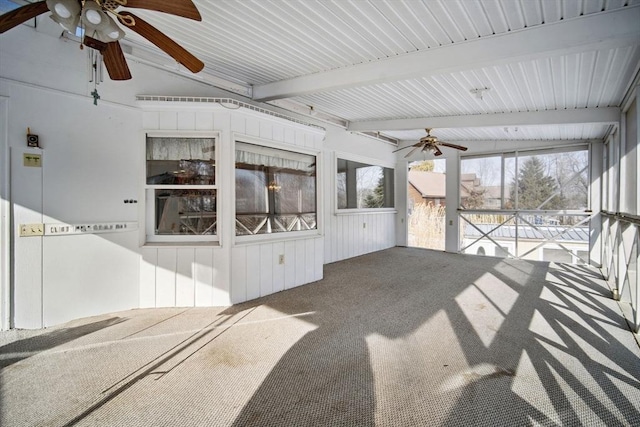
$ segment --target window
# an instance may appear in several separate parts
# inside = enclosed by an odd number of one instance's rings
[[[302,153],[255,145],[243,142],[236,142],[236,167],[235,171],[236,201],[236,236],[254,235],[313,230],[317,229],[316,156]]]
[[[146,192],[147,214],[147,241],[183,241],[216,240],[217,214],[217,200],[215,154],[215,139],[211,137],[157,137],[148,135],[146,141]]]
[[[588,205],[589,172],[588,167],[588,149],[584,145],[573,149],[561,149],[529,151],[463,158],[461,162],[460,187],[461,206],[466,209],[486,209],[493,210],[506,209],[529,210],[585,210]]]
[[[338,209],[359,209],[382,208],[394,208],[394,169],[337,158],[337,203]]]

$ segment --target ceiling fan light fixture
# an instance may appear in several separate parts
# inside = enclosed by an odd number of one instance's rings
[[[125,35],[124,31],[120,28],[112,18],[107,15],[105,20],[107,21],[105,27],[101,31],[102,38],[101,36],[102,41],[111,42],[116,41],[122,39]]]
[[[56,3],[54,7],[54,10],[57,15],[64,19],[71,17],[71,13],[64,4],[60,3]]]
[[[47,7],[52,13],[50,18],[60,25],[66,30],[74,34],[80,18],[81,8],[77,0],[46,0]]]
[[[86,27],[90,29],[97,30],[103,30],[108,24],[108,16],[96,2],[91,1],[87,1],[84,6],[82,10],[82,20]]]

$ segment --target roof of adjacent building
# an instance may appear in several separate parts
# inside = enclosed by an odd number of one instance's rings
[[[408,174],[408,182],[420,193],[423,198],[445,198],[446,194],[446,174],[437,172],[416,171],[410,170]]]
[[[571,226],[540,225],[534,229],[533,227],[520,225],[517,231],[518,235],[518,239],[524,239],[541,240],[548,239],[561,234],[555,241],[572,241],[589,242],[589,227],[576,227],[571,230]],[[464,236],[475,238],[482,236],[478,229],[480,229],[485,234],[494,228],[499,224],[475,224],[477,229],[467,223],[465,226]],[[490,237],[494,239],[515,239],[516,235],[516,227],[513,225],[504,225],[491,233]]]

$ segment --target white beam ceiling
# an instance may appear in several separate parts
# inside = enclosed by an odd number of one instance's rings
[[[432,117],[374,121],[351,122],[348,127],[349,131],[359,132],[368,131],[386,131],[431,128],[463,128],[506,126],[523,126],[540,124],[553,125],[584,124],[597,124],[604,125],[620,123],[620,109],[616,107],[608,107],[606,108],[588,108],[571,110],[499,113],[491,114]]]
[[[253,99],[260,101],[266,101],[314,93],[427,76],[524,60],[637,44],[640,39],[640,6],[629,7],[528,28],[521,30],[466,41],[367,63],[255,86],[253,90]]]

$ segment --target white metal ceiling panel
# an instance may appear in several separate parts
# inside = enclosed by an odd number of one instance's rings
[[[640,49],[637,45],[615,49],[547,58],[442,75],[297,97],[296,101],[351,121],[382,120],[436,116],[554,110],[619,106],[629,81],[633,77],[634,67],[640,60]],[[482,99],[477,99],[469,90],[485,87],[490,89],[483,94]]]
[[[160,13],[141,10],[134,11],[174,39],[206,63],[204,72],[247,85],[260,85],[384,60],[436,48],[446,49],[450,45],[554,23],[640,4],[639,0],[279,0],[194,0],[204,21],[196,22]],[[304,95],[290,100],[349,121],[363,121],[442,116],[620,106],[626,87],[640,63],[639,43],[631,46],[546,57],[538,57],[507,64],[499,64],[432,76]],[[591,135],[597,131],[571,130],[548,131],[538,127],[530,137],[577,135]],[[131,31],[127,31],[127,38],[137,45],[153,49],[148,42]],[[459,128],[454,138],[487,137],[487,129],[466,134]],[[470,90],[488,88],[481,99],[474,98]],[[494,132],[494,139],[505,136]]]
[[[136,10],[137,14],[171,36],[205,62],[205,72],[222,75],[251,84],[261,84],[359,64],[524,28],[635,4],[639,0],[459,0],[455,1],[435,0],[307,0],[287,1],[273,0],[213,1],[195,0],[204,20],[200,23],[155,12]],[[127,31],[127,38],[139,43],[150,45],[134,33]]]

